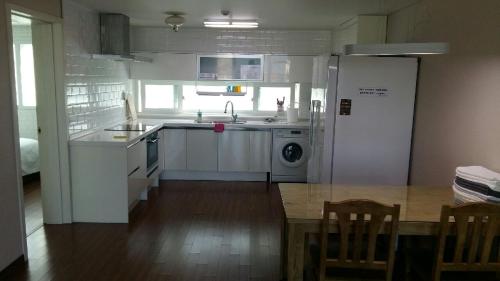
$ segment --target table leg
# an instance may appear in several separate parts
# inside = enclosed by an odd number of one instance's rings
[[[297,224],[288,224],[287,232],[288,240],[287,267],[287,273],[288,281],[303,281],[304,261],[304,253],[305,233],[303,227]]]
[[[286,280],[287,270],[287,258],[285,258],[289,255],[287,254],[288,248],[288,235],[287,237],[288,229],[288,225],[287,220],[285,215],[283,213],[283,224],[281,232],[281,243],[280,247],[281,251],[280,260],[280,280]]]

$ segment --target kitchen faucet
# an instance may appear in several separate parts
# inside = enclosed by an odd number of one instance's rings
[[[227,101],[225,107],[224,113],[227,113],[227,107],[230,102],[231,106],[231,112],[232,122],[236,122],[238,117],[238,115],[236,114],[234,114],[234,103],[233,105],[232,101]]]

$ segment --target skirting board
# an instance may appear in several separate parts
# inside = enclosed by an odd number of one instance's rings
[[[254,173],[232,172],[206,172],[198,171],[200,172],[190,171],[164,171],[160,176],[160,180],[203,180],[226,181],[267,181],[267,173]]]

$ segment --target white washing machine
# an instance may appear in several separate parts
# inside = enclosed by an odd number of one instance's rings
[[[273,143],[272,166],[272,182],[307,182],[307,165],[309,154],[309,129],[273,129]]]

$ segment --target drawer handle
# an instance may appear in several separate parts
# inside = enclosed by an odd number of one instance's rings
[[[128,176],[130,176],[136,172],[140,169],[140,166],[137,166],[133,171],[128,174]]]

